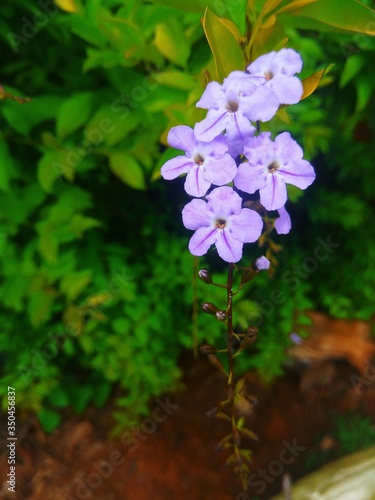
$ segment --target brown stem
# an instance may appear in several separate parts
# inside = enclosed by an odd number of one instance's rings
[[[234,340],[233,331],[232,315],[233,299],[233,276],[234,264],[230,263],[228,267],[227,292],[227,335],[228,357],[228,388],[231,394],[233,393],[233,389],[234,373],[233,375],[234,368],[233,345]]]

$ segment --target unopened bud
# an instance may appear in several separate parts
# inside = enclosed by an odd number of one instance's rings
[[[198,271],[198,276],[201,280],[202,281],[207,284],[211,284],[212,282],[213,281],[211,276],[207,269],[202,269]]]
[[[206,303],[202,303],[201,306],[204,312],[208,314],[215,315],[220,310],[213,304],[208,302]]]
[[[261,256],[254,262],[251,265],[252,268],[257,271],[268,270],[270,266],[270,262],[265,256]]]
[[[202,344],[199,349],[199,351],[203,354],[211,354],[217,352],[217,350],[215,347],[208,344]]]
[[[226,311],[224,310],[218,310],[215,315],[216,318],[220,321],[226,321],[227,315]]]

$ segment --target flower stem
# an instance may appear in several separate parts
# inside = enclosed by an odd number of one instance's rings
[[[227,336],[228,358],[228,388],[231,394],[233,391],[234,373],[233,375],[234,368],[233,345],[234,340],[233,329],[232,317],[233,299],[233,276],[234,264],[230,263],[228,266],[227,293]]]

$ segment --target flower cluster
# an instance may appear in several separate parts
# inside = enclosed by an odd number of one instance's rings
[[[260,202],[265,210],[278,212],[279,218],[274,222],[277,233],[286,234],[291,230],[291,220],[285,208],[287,197],[286,184],[291,184],[301,189],[307,188],[315,179],[314,169],[303,157],[303,150],[292,138],[288,132],[284,132],[272,139],[270,131],[256,135],[256,122],[271,120],[281,105],[298,103],[302,96],[303,88],[300,79],[294,75],[302,70],[302,59],[296,51],[286,48],[259,57],[248,66],[247,71],[233,71],[221,85],[217,82],[209,83],[196,106],[208,110],[205,119],[195,125],[194,129],[186,126],[178,126],[171,129],[168,136],[168,144],[186,153],[170,160],[162,166],[161,173],[164,179],[172,180],[186,173],[185,191],[195,198],[184,207],[182,216],[185,227],[195,231],[189,243],[189,251],[196,256],[204,255],[213,243],[223,260],[234,263],[242,258],[243,243],[255,242],[261,236],[263,221],[259,214],[248,208],[242,208],[242,200],[238,191],[251,194],[259,191]]]

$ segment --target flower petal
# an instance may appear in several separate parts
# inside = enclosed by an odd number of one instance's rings
[[[186,192],[191,196],[198,197],[198,198],[204,196],[210,187],[211,186],[211,182],[205,178],[204,173],[203,166],[199,166],[194,163],[194,166],[189,172],[186,177],[185,183],[184,187]]]
[[[197,141],[194,135],[194,132],[192,128],[187,126],[177,126],[172,128],[169,132],[167,140],[169,145],[177,149],[180,149],[186,152],[190,157],[190,154],[197,144]]]
[[[188,173],[196,164],[189,158],[185,156],[178,156],[167,161],[161,168],[161,174],[163,178],[167,180],[171,180],[176,178],[182,174]]]
[[[298,160],[300,161],[290,162],[287,166],[283,166],[278,169],[277,173],[281,176],[285,183],[291,184],[301,189],[305,189],[312,184],[315,179],[315,172],[313,168],[310,163],[305,160]]]
[[[229,112],[224,108],[220,109],[210,109],[207,114],[205,119],[195,125],[194,131],[196,138],[200,141],[208,142],[219,136],[226,127],[226,122],[227,116]]]
[[[247,140],[254,136],[255,128],[248,120],[240,111],[233,113],[228,113],[227,121],[226,126],[226,133],[227,139],[229,144],[238,143],[245,144]]]
[[[209,82],[200,99],[196,104],[196,107],[207,109],[218,109],[224,106],[225,94],[221,86],[218,82],[213,81],[214,82]]]
[[[191,238],[188,246],[189,250],[192,255],[199,256],[206,254],[210,246],[215,243],[217,236],[217,229],[211,226],[209,227],[201,227],[197,229]]]
[[[224,230],[220,230],[217,234],[216,246],[219,256],[225,261],[231,263],[239,261],[242,257],[243,248],[243,244],[240,240],[236,239],[231,235],[229,231]]]
[[[290,48],[284,48],[277,52],[272,64],[276,66],[278,71],[283,74],[290,76],[301,72],[303,66],[303,62],[301,57],[299,53],[294,50]]]
[[[231,182],[237,173],[237,168],[235,160],[229,155],[225,154],[222,158],[218,159],[207,157],[202,167],[204,178],[211,183],[218,186],[222,186],[227,183]]]
[[[283,132],[276,137],[274,142],[275,148],[275,153],[277,157],[283,164],[287,164],[289,160],[301,160],[303,157],[303,150],[298,144],[291,136],[289,132]]]
[[[262,55],[256,59],[249,65],[247,69],[250,74],[262,74],[268,71],[269,71],[270,66],[276,55],[276,51],[272,51],[272,52]]]
[[[287,198],[287,192],[285,183],[278,172],[271,174],[267,174],[266,182],[266,186],[260,189],[260,201],[263,206],[268,210],[276,210],[286,204]]]
[[[197,146],[196,151],[201,154],[202,157],[205,158],[209,156],[216,158],[221,158],[228,150],[228,143],[226,138],[224,135],[220,135],[209,142],[205,142],[199,141]]]
[[[276,94],[270,89],[264,86],[258,86],[250,96],[244,97],[241,100],[241,110],[244,115],[245,116],[252,121],[269,121],[275,114],[279,107],[279,100]]]
[[[287,234],[290,232],[291,228],[291,220],[289,215],[284,206],[278,209],[279,217],[279,218],[275,220],[274,226],[278,234]]]
[[[208,203],[208,207],[215,216],[217,218],[221,218],[225,219],[231,215],[239,213],[241,211],[242,201],[241,197],[229,186],[222,186],[214,189],[207,197]]]
[[[233,238],[237,239],[245,243],[251,243],[256,241],[260,237],[263,227],[263,221],[258,213],[249,209],[243,208],[240,213],[231,217],[230,224],[230,232]]]
[[[303,88],[301,80],[297,77],[291,76],[287,76],[282,74],[278,74],[268,81],[266,85],[277,95],[281,104],[294,104],[299,102],[302,96],[303,92]]]
[[[186,205],[182,211],[182,217],[184,226],[188,229],[195,230],[203,226],[210,226],[211,222],[212,214],[209,210],[206,202],[200,199],[194,199]]]
[[[243,162],[245,163],[240,164],[237,171],[237,174],[234,179],[234,185],[239,189],[247,193],[252,194],[259,189],[265,187],[267,179],[267,175],[263,166],[252,166],[247,162]]]

